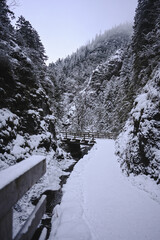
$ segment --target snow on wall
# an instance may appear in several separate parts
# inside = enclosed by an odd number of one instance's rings
[[[42,156],[35,155],[35,156],[30,157],[22,162],[18,164],[15,164],[15,165],[8,168],[0,172],[0,180],[1,178],[0,185],[0,189],[2,189],[3,188],[16,179],[24,173],[28,171],[28,170],[32,168],[39,163],[45,158]]]
[[[38,153],[41,157],[46,158],[46,162],[47,166],[46,168],[46,172],[43,177],[39,180],[37,184],[33,185],[31,189],[23,196],[23,198],[18,201],[14,209],[13,218],[13,235],[15,236],[28,217],[31,213],[33,211],[34,207],[31,202],[31,198],[39,198],[41,194],[47,190],[52,190],[54,191],[59,189],[60,187],[59,182],[60,184],[60,179],[58,178],[62,175],[65,175],[65,172],[62,171],[67,168],[72,164],[73,164],[74,160],[69,157],[69,155],[64,152],[61,151],[61,155],[63,152],[64,158],[64,159],[60,161],[57,161],[56,157],[58,153],[52,150],[47,153],[47,156],[45,149],[39,149],[38,151],[34,150],[35,157]],[[21,164],[23,165],[24,160]],[[32,159],[32,156],[31,158],[28,159]]]

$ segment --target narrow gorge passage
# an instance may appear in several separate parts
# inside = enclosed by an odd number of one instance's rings
[[[47,240],[49,236],[51,229],[51,219],[53,210],[56,205],[61,203],[61,201],[63,194],[62,190],[63,186],[66,182],[74,168],[74,167],[77,163],[84,155],[88,154],[89,151],[92,147],[93,146],[83,145],[84,146],[71,144],[70,145],[66,144],[63,144],[63,148],[68,152],[68,154],[69,152],[75,161],[66,169],[62,171],[64,171],[64,175],[61,175],[60,178],[60,186],[59,190],[54,190],[56,191],[50,190],[48,190],[42,193],[47,196],[46,213],[46,217],[41,220],[41,223],[33,236],[32,240],[38,240],[44,228],[48,229],[47,230]],[[36,205],[38,203],[39,199],[40,198],[32,198],[32,204]],[[60,158],[59,161],[61,160]]]

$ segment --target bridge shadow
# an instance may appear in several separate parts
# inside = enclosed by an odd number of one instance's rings
[[[62,147],[66,152],[70,153],[73,159],[77,161],[81,159],[84,155],[88,153],[88,152],[93,146],[94,145],[83,144],[83,145],[79,143],[70,141],[63,141],[61,147],[62,145]]]
[[[93,134],[89,133],[70,133],[64,132],[66,133],[62,133],[61,137],[62,147],[64,150],[70,153],[73,159],[78,160],[84,156],[84,155],[88,153],[88,152],[92,147],[95,143],[96,142]]]

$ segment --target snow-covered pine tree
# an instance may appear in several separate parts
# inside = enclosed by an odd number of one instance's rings
[[[139,174],[143,173],[149,175],[160,183],[160,159],[159,155],[160,149],[160,134],[159,130],[160,126],[160,76],[159,59],[160,51],[159,53],[160,45],[160,2],[156,0],[153,1],[149,0],[139,0],[136,12],[132,45],[134,57],[133,66],[133,86],[138,95],[134,102],[133,107],[129,115],[129,119],[126,123],[124,128],[118,139],[117,144],[118,142],[117,152],[120,157],[121,166],[125,172],[129,173]]]
[[[75,116],[79,116],[78,109],[74,106],[79,106],[79,99],[88,99],[81,104],[87,104],[83,110],[83,112],[87,110],[87,117],[85,122],[83,123],[83,130],[88,129],[89,124],[91,128],[96,125],[95,130],[98,130],[99,122],[101,130],[105,124],[105,119],[101,120],[101,124],[96,114],[96,109],[100,112],[100,107],[94,106],[100,104],[100,105],[104,113],[104,104],[97,99],[102,99],[102,94],[95,99],[97,95],[96,92],[103,92],[106,87],[106,82],[109,81],[112,75],[119,76],[120,74],[120,70],[122,65],[122,61],[112,61],[115,63],[110,63],[109,65],[105,64],[110,57],[115,54],[117,50],[126,48],[131,38],[132,28],[131,24],[124,24],[107,31],[103,34],[99,35],[90,43],[80,48],[74,53],[66,58],[58,61],[54,64],[50,64],[49,68],[57,82],[61,90],[62,100],[64,98],[63,111],[65,122],[68,114],[68,109],[76,110],[75,115],[72,110],[73,116],[69,114],[68,121],[73,122],[72,116],[75,120]],[[88,85],[94,93],[93,92],[94,98],[93,96],[89,99],[90,94],[88,95],[87,91],[84,91]],[[99,114],[99,117],[103,115],[104,117],[104,114]],[[75,124],[77,130],[78,129],[77,124]],[[77,117],[77,122],[80,122]],[[78,126],[81,130],[82,127]],[[95,119],[91,115],[93,114]]]
[[[139,81],[138,85],[144,86],[153,70],[158,63],[159,62],[160,50],[160,1],[158,0],[139,0],[138,2],[138,6],[136,10],[136,13],[134,25],[134,32],[132,44],[133,49],[134,53],[134,78],[135,84],[137,84],[137,80]]]
[[[52,137],[54,133],[54,125],[50,102],[48,101],[48,97],[44,86],[47,85],[45,58],[45,51],[38,34],[32,27],[30,23],[23,18],[20,18],[19,26],[17,26],[17,30],[14,29],[10,21],[9,17],[11,13],[7,5],[5,0],[1,0],[0,3],[0,67],[0,75],[0,157],[2,161],[6,161],[9,165],[24,159],[27,155],[33,151],[33,149],[27,150],[27,143],[32,135],[41,136],[39,139],[39,144],[45,146],[48,150],[54,141]],[[23,143],[24,154],[12,154],[11,152],[18,141],[17,139],[21,139]],[[19,37],[17,39],[17,32]],[[7,153],[4,156],[3,153]]]
[[[43,60],[46,60],[47,58],[45,54],[45,50],[43,45],[37,32],[32,26],[29,21],[25,20],[26,19],[22,16],[20,16],[16,23],[16,30],[17,40],[19,45],[27,47],[31,49],[34,49],[39,55],[38,57]]]
[[[6,2],[6,0],[1,0],[0,3],[0,38],[1,40],[5,40],[9,37],[11,37],[11,32],[13,32],[13,28],[10,21],[10,18],[14,17],[14,15],[12,11],[10,11]]]

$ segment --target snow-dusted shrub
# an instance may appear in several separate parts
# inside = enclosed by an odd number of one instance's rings
[[[15,114],[14,114],[9,110],[4,108],[0,110],[0,164],[0,168],[3,169],[5,163],[9,166],[23,160],[33,154],[33,152],[37,152],[42,151],[39,149],[47,150],[48,151],[53,149],[56,150],[57,145],[53,137],[55,133],[54,130],[54,123],[55,119],[54,116],[50,115],[43,117],[40,116],[41,109],[38,111],[33,110],[29,110],[26,114],[26,120],[27,118],[26,127],[33,129],[31,130],[27,129],[28,131],[22,128],[22,119]],[[37,134],[30,134],[34,132]],[[29,120],[30,117],[30,122]]]
[[[2,155],[6,153],[7,155],[8,151],[8,147],[7,144],[11,141],[16,138],[16,133],[20,123],[18,122],[20,121],[19,117],[15,114],[13,114],[10,110],[3,108],[4,109],[0,109],[0,154],[2,154]]]
[[[133,108],[122,132],[119,136],[116,143],[117,147],[117,153],[119,156],[122,168],[128,174],[132,172],[136,174],[142,173],[151,175],[157,182],[160,182],[160,130],[159,132],[160,126],[160,84],[159,86],[160,79],[160,73],[158,70],[153,76],[153,77],[146,85],[143,89],[142,92],[135,100]]]

